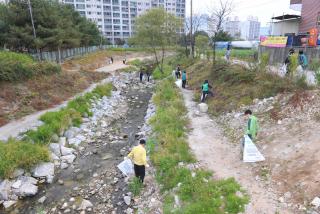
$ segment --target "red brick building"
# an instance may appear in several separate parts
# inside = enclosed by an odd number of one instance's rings
[[[318,28],[320,31],[320,0],[291,0],[290,3],[295,9],[301,9],[301,20],[299,30],[300,33],[304,33],[310,31],[310,29],[314,28]]]

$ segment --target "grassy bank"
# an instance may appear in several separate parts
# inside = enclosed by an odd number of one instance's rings
[[[31,78],[35,76],[44,75],[48,75],[57,73],[61,72],[60,66],[54,63],[46,62],[37,62],[30,57],[29,55],[12,52],[6,51],[0,51],[0,82],[5,81],[11,82],[16,81],[20,81]]]
[[[198,170],[193,172],[186,167],[187,164],[194,163],[195,159],[189,150],[188,144],[186,140],[186,136],[188,120],[186,116],[187,111],[184,105],[183,99],[177,88],[175,88],[173,80],[166,79],[162,81],[157,87],[155,96],[153,100],[157,107],[156,115],[152,118],[150,122],[156,135],[155,139],[148,142],[151,152],[151,159],[157,169],[157,178],[165,195],[164,208],[164,213],[176,213],[191,214],[196,213],[201,214],[214,213],[218,214],[227,213],[238,213],[244,211],[244,206],[249,200],[242,191],[240,186],[233,179],[223,180],[212,180],[210,171]],[[175,195],[178,196],[181,202],[181,207],[175,208]],[[182,161],[183,166],[179,165]],[[176,188],[180,183],[180,187]]]
[[[299,79],[286,78],[282,78],[277,75],[265,72],[263,69],[257,67],[253,69],[248,69],[238,65],[231,65],[224,62],[219,62],[214,66],[210,63],[199,62],[190,68],[190,76],[189,85],[194,89],[198,90],[196,99],[199,99],[200,95],[200,88],[204,80],[208,80],[213,86],[213,90],[215,94],[214,98],[208,100],[208,105],[209,103],[211,113],[216,115],[224,112],[228,112],[236,109],[244,105],[250,105],[256,98],[261,99],[271,97],[277,95],[278,93],[291,92],[297,90],[306,90],[308,87],[303,78]]]
[[[92,115],[90,111],[91,101],[98,99],[104,96],[110,96],[113,87],[111,83],[97,86],[93,91],[78,97],[68,103],[67,107],[55,112],[49,112],[41,116],[40,119],[44,124],[40,126],[35,130],[31,130],[26,133],[26,137],[21,141],[17,141],[11,138],[8,142],[0,142],[0,178],[8,177],[13,173],[15,169],[20,168],[29,169],[36,164],[40,162],[49,160],[49,152],[46,145],[52,142],[52,137],[55,135],[61,135],[71,126],[79,126],[82,122],[82,117],[86,117]]]

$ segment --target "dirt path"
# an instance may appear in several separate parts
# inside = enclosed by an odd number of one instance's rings
[[[81,93],[77,94],[64,102],[61,104],[55,107],[34,113],[17,120],[15,120],[1,127],[0,128],[0,140],[5,141],[10,137],[17,137],[19,134],[31,129],[38,127],[41,124],[38,119],[42,115],[47,112],[54,111],[56,111],[63,107],[67,104],[69,100],[71,100],[80,95],[84,93],[86,93],[92,90],[99,84],[106,82],[108,82],[110,78],[108,78],[98,83],[92,84],[91,86]],[[96,72],[104,72],[109,73],[113,75],[115,71],[128,67],[129,67],[129,65],[125,65],[120,61],[116,61],[115,63],[101,68],[96,70],[98,71]],[[136,58],[136,57],[128,59],[130,61],[137,59],[141,60],[150,58],[150,56],[145,56],[147,57],[140,57]]]
[[[246,210],[245,214],[273,214],[277,213],[284,214],[289,214],[294,213],[285,208],[281,208],[276,194],[272,188],[267,186],[266,183],[257,179],[251,169],[253,167],[249,164],[246,164],[240,161],[240,147],[237,145],[231,144],[227,138],[222,135],[222,132],[215,121],[210,118],[207,114],[198,114],[197,104],[193,100],[193,95],[192,91],[183,90],[184,97],[186,106],[189,112],[188,115],[191,121],[191,131],[189,135],[189,144],[195,155],[202,165],[214,172],[214,178],[219,179],[234,177],[242,186],[246,190],[250,196],[251,201]]]

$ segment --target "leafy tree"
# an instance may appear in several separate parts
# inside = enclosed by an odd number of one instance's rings
[[[178,18],[171,14],[166,12],[163,8],[157,8],[150,10],[143,15],[137,18],[135,25],[136,31],[135,35],[133,39],[134,43],[150,49],[154,54],[156,61],[157,66],[162,73],[163,71],[163,61],[165,56],[166,46],[174,45],[177,41],[178,35],[177,31],[181,25],[181,21]],[[161,48],[161,54],[158,55],[157,48]]]
[[[233,38],[232,37],[229,33],[222,30],[218,31],[220,32],[217,32],[215,40],[218,41],[232,41]]]
[[[70,48],[82,46],[96,45],[100,43],[100,33],[95,24],[80,16],[80,14],[71,7],[54,0],[31,0],[34,23],[36,32],[36,39],[34,38],[28,6],[25,1],[17,0],[11,0],[7,6],[6,4],[7,13],[5,13],[4,18],[0,17],[8,27],[5,41],[11,49],[21,51],[27,49],[29,52],[35,49],[46,50],[59,50],[65,48]],[[0,23],[0,29],[3,24]]]
[[[195,40],[196,41],[196,45],[198,54],[199,57],[202,54],[206,53],[207,47],[208,49],[209,42],[209,38],[208,36],[198,35]]]

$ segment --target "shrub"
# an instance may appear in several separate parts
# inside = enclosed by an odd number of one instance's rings
[[[54,63],[46,62],[41,62],[37,63],[29,56],[25,54],[21,54],[10,52],[0,52],[0,81],[18,81],[30,78],[34,76],[41,75],[48,75],[60,72],[62,67]]]
[[[266,68],[269,64],[269,60],[270,58],[269,53],[263,53],[262,55],[261,53],[260,62],[260,66],[262,69]]]
[[[15,169],[20,168],[29,169],[37,163],[42,162],[49,161],[49,155],[48,148],[37,144],[33,144],[28,142],[16,141],[11,138],[8,142],[4,143],[5,142],[0,142],[0,177],[9,177],[13,173]]]
[[[320,71],[316,71],[315,74],[315,75],[318,85],[320,85]]]

